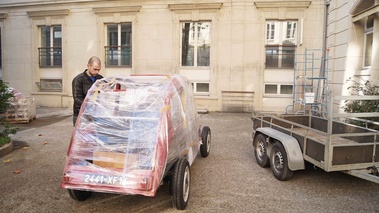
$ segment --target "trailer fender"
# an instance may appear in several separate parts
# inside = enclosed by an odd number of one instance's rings
[[[263,127],[261,128],[257,128],[255,134],[261,133],[269,137],[277,140],[282,143],[284,147],[287,154],[288,161],[288,165],[289,169],[293,171],[298,170],[305,169],[305,166],[303,157],[302,152],[297,140],[293,137],[291,136],[274,129],[267,127]]]

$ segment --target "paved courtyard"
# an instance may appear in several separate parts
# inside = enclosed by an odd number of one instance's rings
[[[185,212],[379,212],[378,202],[379,198],[379,185],[338,172],[328,173],[310,166],[302,171],[297,171],[289,181],[281,182],[275,179],[270,169],[261,168],[256,164],[251,143],[252,126],[250,114],[224,113],[209,113],[200,116],[201,124],[210,126],[212,133],[212,145],[210,155],[206,158],[198,156],[191,168],[191,192],[189,204]],[[83,202],[78,202],[71,199],[66,191],[60,188],[65,157],[73,129],[71,111],[67,109],[60,109],[38,108],[38,118],[29,124],[18,125],[21,130],[12,138],[21,145],[13,152],[0,158],[0,190],[2,194],[0,201],[0,212],[131,212],[178,212],[172,206],[167,184],[163,184],[159,189],[155,197],[131,196],[95,193],[91,198]]]

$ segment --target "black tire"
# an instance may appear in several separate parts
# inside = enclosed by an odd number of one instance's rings
[[[262,134],[258,134],[254,139],[254,143],[253,141],[254,147],[254,152],[256,161],[260,167],[266,167],[270,166],[270,163],[267,151],[266,136]]]
[[[204,126],[202,129],[201,137],[202,141],[202,143],[200,147],[200,153],[202,157],[207,157],[209,155],[211,146],[211,131],[209,127],[208,126]]]
[[[293,175],[293,171],[290,170],[288,166],[288,160],[286,152],[283,146],[280,142],[276,142],[273,146],[271,152],[270,160],[270,164],[272,171],[274,175],[278,180],[282,181],[290,179]]]
[[[174,168],[171,181],[172,199],[173,205],[175,207],[179,210],[184,210],[187,206],[189,198],[190,192],[190,168],[187,159],[183,158],[180,158],[176,163],[174,167]]]
[[[89,198],[92,194],[92,192],[90,191],[84,191],[71,189],[67,189],[68,192],[71,198],[78,201],[84,201]]]

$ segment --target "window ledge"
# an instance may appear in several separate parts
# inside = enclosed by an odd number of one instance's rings
[[[113,13],[138,13],[140,11],[141,7],[142,6],[127,6],[125,7],[96,7],[92,8],[95,14]]]
[[[209,66],[180,66],[180,70],[211,70],[211,67]]]
[[[216,96],[202,96],[194,95],[195,100],[196,99],[207,100],[217,100],[220,99]]]
[[[288,98],[286,99],[291,98],[293,98],[293,95],[286,95],[274,94],[270,95],[268,94],[264,94],[263,98]]]
[[[220,10],[222,3],[198,3],[196,4],[169,4],[170,11],[192,10]]]
[[[70,95],[68,93],[60,92],[31,92],[31,95],[57,95],[66,96]]]
[[[116,65],[105,65],[105,67],[110,68],[121,68],[119,69],[123,68],[121,69],[129,68],[129,69],[133,67],[129,65],[118,65],[120,66]]]
[[[57,16],[68,15],[69,11],[68,9],[63,9],[61,10],[53,10],[37,11],[29,11],[26,13],[30,16],[28,17],[38,17],[53,16]]]
[[[265,68],[265,71],[289,71],[294,72],[294,68],[274,68],[270,67],[272,68]]]
[[[263,8],[301,8],[305,9],[309,7],[312,1],[304,1],[295,0],[291,1],[282,1],[284,2],[276,1],[255,1],[254,3],[255,5],[258,9]]]

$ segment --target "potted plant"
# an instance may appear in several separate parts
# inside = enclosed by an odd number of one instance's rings
[[[10,134],[14,134],[17,132],[17,128],[13,127],[10,126],[6,120],[5,114],[7,110],[11,107],[10,101],[14,96],[12,92],[9,88],[6,82],[0,80],[0,148],[6,146],[11,146],[11,141]],[[13,149],[13,147],[10,148]]]

